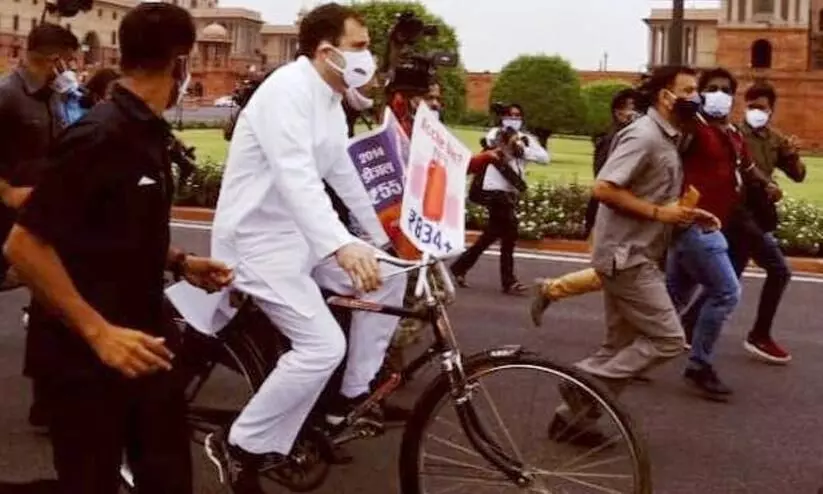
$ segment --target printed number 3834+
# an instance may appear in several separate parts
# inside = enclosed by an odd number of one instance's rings
[[[439,229],[425,220],[412,209],[409,220],[409,227],[413,232],[415,237],[423,243],[428,245],[432,245],[436,246],[438,250],[442,250],[442,234]]]

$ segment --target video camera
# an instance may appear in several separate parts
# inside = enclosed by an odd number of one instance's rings
[[[419,42],[425,37],[434,37],[438,35],[438,29],[436,25],[426,24],[411,11],[407,11],[398,15],[397,19],[389,33],[389,40],[381,71],[386,74],[386,89],[388,93],[399,92],[412,96],[416,96],[427,93],[431,85],[435,80],[436,71],[437,67],[456,67],[458,63],[458,57],[456,53],[437,51],[422,53],[415,50]]]
[[[44,19],[46,13],[59,15],[61,17],[73,17],[82,12],[89,12],[93,7],[93,0],[52,0],[46,2],[43,17]]]

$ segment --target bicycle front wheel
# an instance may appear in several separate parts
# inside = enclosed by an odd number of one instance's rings
[[[645,447],[628,415],[598,383],[580,373],[535,356],[525,355],[496,357],[490,352],[481,357],[468,359],[465,363],[469,394],[457,398],[445,377],[438,378],[421,396],[408,423],[402,442],[399,469],[402,494],[533,492],[648,494],[652,493],[650,467]]]

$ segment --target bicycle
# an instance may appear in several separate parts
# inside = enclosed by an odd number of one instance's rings
[[[556,364],[517,345],[497,347],[463,358],[445,308],[455,297],[454,286],[442,260],[425,254],[421,261],[406,261],[382,255],[379,260],[401,269],[397,273],[420,271],[414,293],[425,298],[425,307],[420,310],[392,307],[332,294],[326,300],[343,326],[352,311],[367,311],[420,320],[431,324],[433,343],[403,370],[380,380],[366,402],[351,412],[341,424],[331,427],[323,419],[324,398],[319,401],[299,436],[290,456],[292,477],[286,482],[281,478],[275,483],[297,492],[311,491],[322,485],[332,464],[346,463],[351,459],[338,455],[338,447],[353,440],[380,435],[385,431],[358,421],[371,406],[382,401],[435,360],[440,361],[440,372],[417,399],[402,435],[399,466],[399,481],[401,494],[417,494],[435,492],[424,479],[462,481],[473,491],[484,481],[495,487],[510,487],[520,492],[581,492],[579,488],[590,488],[594,492],[624,492],[628,494],[648,494],[652,492],[650,466],[645,447],[628,415],[598,383],[574,370]],[[197,433],[211,433],[232,423],[240,410],[200,407],[192,404],[203,385],[218,365],[223,365],[242,375],[252,393],[258,389],[288,347],[288,340],[276,331],[250,299],[244,299],[233,321],[214,338],[197,335],[182,320],[177,322],[192,345],[187,353],[198,357],[190,360],[189,419],[197,443]],[[541,449],[551,444],[576,453],[572,460],[557,460],[557,472],[530,466],[500,416],[499,407],[492,403],[489,393],[490,386],[480,382],[499,374],[510,375],[516,371],[533,372],[562,379],[561,386],[535,386],[530,407],[539,409],[537,394],[549,389],[561,389],[562,398],[568,399],[570,389],[590,405],[565,422],[567,427],[560,431],[556,426],[558,414],[548,426],[548,437],[538,442],[541,458],[549,455]],[[593,417],[614,419],[617,432],[627,443],[625,456],[614,459],[599,459],[584,465],[579,463],[616,447],[613,438],[589,446],[581,453],[577,439],[586,436],[588,429],[574,425],[585,421],[590,425]],[[431,436],[426,430],[437,424],[448,424],[468,445],[460,445],[451,439],[434,438],[434,448],[444,446],[480,464],[429,453],[425,443]],[[481,397],[488,398],[498,429],[484,422],[479,411]],[[627,473],[592,473],[591,467],[613,467],[618,461],[628,463]],[[435,296],[430,279],[433,269],[438,269],[445,286],[443,296]],[[443,474],[439,469],[424,468],[426,459],[436,460],[440,467],[454,467],[467,476]],[[456,424],[436,415],[448,404],[456,416]],[[605,480],[629,484],[626,491],[594,484]],[[126,488],[134,488],[125,462],[121,472]],[[546,484],[551,479],[569,486],[560,491]],[[514,380],[506,376],[502,388],[507,389]],[[334,378],[326,389],[340,389]],[[544,409],[547,422],[552,412]]]

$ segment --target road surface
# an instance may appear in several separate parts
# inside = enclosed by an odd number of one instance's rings
[[[731,404],[705,402],[687,391],[680,378],[682,359],[652,372],[653,384],[637,386],[626,393],[623,402],[639,424],[650,449],[657,494],[763,494],[814,493],[823,483],[823,378],[823,341],[816,304],[821,302],[821,279],[800,277],[789,287],[777,324],[777,335],[794,353],[794,361],[789,367],[771,367],[751,361],[740,348],[743,336],[752,321],[761,279],[746,278],[743,303],[719,343],[718,368],[736,393]],[[499,294],[496,257],[485,256],[468,278],[474,287],[461,291],[451,314],[461,343],[467,352],[507,343],[522,343],[560,362],[570,363],[592,351],[603,337],[603,317],[600,299],[594,294],[551,307],[542,330],[530,329],[525,316],[527,302]],[[4,398],[0,407],[0,481],[18,483],[53,476],[47,439],[34,433],[25,422],[29,403],[29,383],[20,376],[23,336],[19,326],[19,311],[27,296],[20,290],[0,296],[0,386]],[[381,494],[396,492],[396,467],[399,435],[395,433],[351,446],[350,450],[357,458],[353,465],[336,468],[322,493],[351,494]],[[576,268],[580,265],[558,257],[528,256],[517,260],[517,269],[524,281],[536,275],[556,275]],[[201,228],[174,228],[176,242],[184,248],[205,253],[208,247],[208,232]],[[217,493],[212,472],[206,466],[200,449],[194,450],[198,493]],[[229,392],[218,386],[214,394]]]

